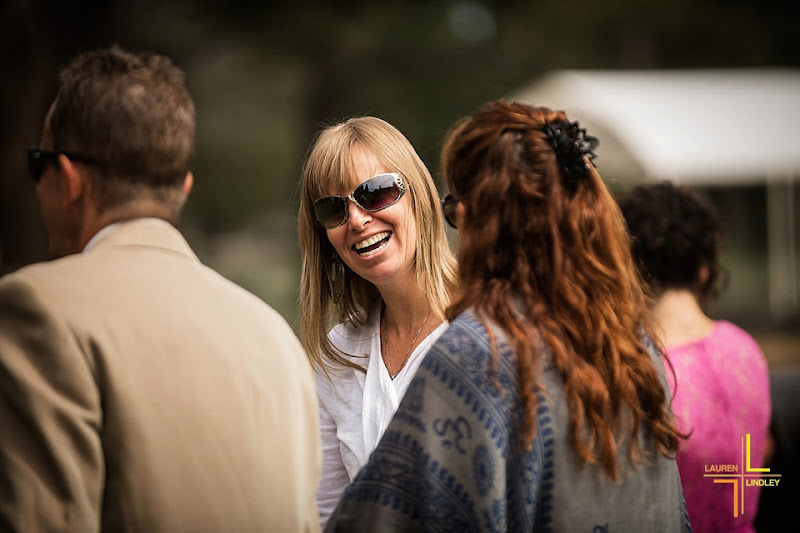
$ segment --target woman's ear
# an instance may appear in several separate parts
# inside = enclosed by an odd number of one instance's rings
[[[466,210],[464,204],[460,201],[459,201],[456,206],[455,211],[456,219],[459,223],[464,220]]]
[[[709,280],[710,276],[710,270],[707,265],[703,264],[700,268],[698,272],[698,282],[700,287],[705,287]]]

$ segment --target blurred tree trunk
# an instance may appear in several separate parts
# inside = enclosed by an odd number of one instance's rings
[[[35,195],[35,187],[27,172],[26,145],[38,144],[44,118],[55,94],[57,69],[80,51],[104,44],[104,37],[112,33],[115,25],[112,17],[116,1],[91,1],[61,2],[54,0],[9,0],[0,4],[0,65],[3,81],[0,85],[0,168],[4,169],[0,177],[0,276],[28,264],[47,258],[47,240]]]

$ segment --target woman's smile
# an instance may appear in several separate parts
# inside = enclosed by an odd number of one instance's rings
[[[353,245],[352,249],[362,258],[367,258],[372,256],[387,246],[391,237],[391,232],[387,231],[384,231],[362,240]]]

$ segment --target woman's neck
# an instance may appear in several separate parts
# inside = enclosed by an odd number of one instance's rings
[[[384,300],[381,316],[381,353],[385,366],[392,380],[402,371],[415,347],[420,343],[437,327],[442,323],[441,317],[433,310],[427,297],[422,290],[394,293],[394,298],[388,297],[387,293],[382,293]]]
[[[408,290],[409,291],[388,294],[382,293],[383,302],[382,319],[384,327],[396,332],[406,333],[412,331],[416,331],[420,324],[428,315],[438,315],[432,308],[428,299],[422,291]],[[428,322],[440,322],[440,320],[434,320],[434,316]]]
[[[653,308],[653,316],[658,335],[665,348],[680,346],[706,337],[714,329],[714,321],[703,312],[696,298],[691,291],[684,289],[671,289],[663,292],[656,302]]]

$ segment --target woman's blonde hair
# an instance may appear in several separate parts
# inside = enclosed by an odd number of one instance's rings
[[[357,275],[345,265],[344,289],[341,301],[333,303],[329,279],[330,268],[337,254],[326,236],[326,231],[315,219],[313,205],[316,200],[329,194],[330,188],[345,190],[352,182],[355,150],[368,153],[389,170],[400,174],[407,187],[417,228],[416,253],[416,275],[418,284],[428,296],[433,311],[442,318],[450,300],[450,291],[454,286],[457,273],[455,258],[448,244],[436,186],[429,171],[407,138],[393,126],[380,118],[366,116],[353,118],[323,128],[317,135],[307,155],[302,172],[298,227],[302,264],[300,299],[301,340],[312,363],[327,374],[329,369],[339,367],[364,368],[348,359],[347,355],[334,347],[328,338],[328,331],[334,324],[348,321],[358,325],[367,323],[381,296],[375,286]]]

